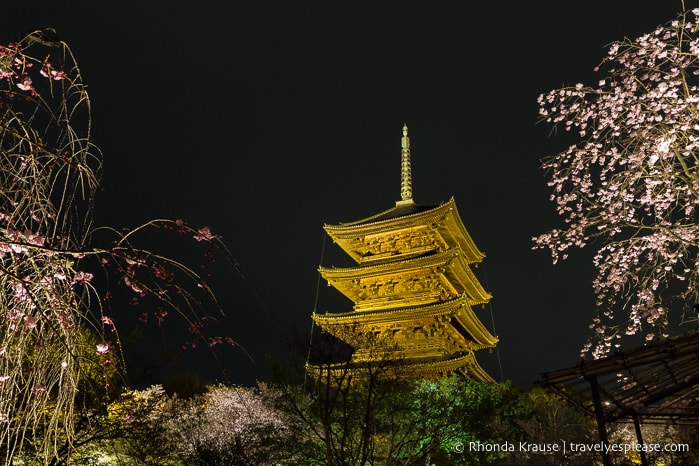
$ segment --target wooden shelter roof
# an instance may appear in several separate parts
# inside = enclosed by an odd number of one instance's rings
[[[608,422],[635,415],[647,422],[663,420],[672,420],[679,423],[699,424],[699,331],[695,330],[682,335],[668,338],[626,351],[620,351],[602,359],[583,361],[572,367],[542,374],[542,384],[591,414],[594,412],[593,398],[596,390],[600,397],[603,418]]]

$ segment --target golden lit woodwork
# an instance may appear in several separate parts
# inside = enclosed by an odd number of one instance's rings
[[[465,295],[471,304],[484,304],[492,297],[482,287],[473,274],[460,248],[454,248],[443,252],[426,255],[410,259],[370,266],[362,266],[347,268],[319,268],[320,273],[327,282],[354,302],[356,310],[360,311],[380,308],[405,307],[441,302]]]
[[[351,346],[355,350],[349,365],[337,364],[326,369],[332,372],[346,370],[359,374],[373,362],[394,362],[394,377],[437,378],[458,372],[478,380],[492,381],[491,377],[477,364],[474,351],[495,346],[499,340],[484,327],[472,307],[487,303],[492,296],[481,286],[470,266],[477,265],[485,256],[475,245],[459,216],[454,199],[437,206],[418,206],[412,199],[409,140],[404,126],[402,142],[401,199],[393,208],[359,221],[324,226],[326,233],[359,265],[352,267],[320,267],[319,271],[325,280],[354,303],[353,311],[338,313],[313,313],[314,322],[323,329]],[[309,366],[311,375],[320,373],[321,368]]]
[[[435,207],[425,207],[414,204],[397,206],[368,218],[354,222],[343,223],[335,226],[325,224],[324,228],[333,241],[337,244],[358,263],[364,263],[404,259],[433,252],[439,252],[458,246],[464,253],[468,264],[480,262],[485,256],[476,246],[461,221],[453,198],[447,202]]]

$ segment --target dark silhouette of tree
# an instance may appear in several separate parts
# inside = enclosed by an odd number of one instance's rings
[[[353,466],[368,464],[395,465],[455,464],[496,464],[508,455],[464,451],[460,446],[476,440],[487,442],[523,439],[524,431],[516,421],[526,419],[531,411],[522,393],[510,384],[495,384],[473,381],[459,375],[435,380],[416,380],[408,378],[409,366],[396,355],[396,348],[378,341],[356,341],[352,339],[371,338],[348,330],[343,343],[328,334],[321,332],[313,336],[313,349],[308,351],[309,338],[293,338],[301,358],[311,354],[307,377],[290,377],[278,379],[274,385],[276,409],[286,412],[297,425],[294,430],[306,432],[288,441],[296,441],[295,448],[309,464]],[[364,348],[361,358],[352,359],[352,348]]]

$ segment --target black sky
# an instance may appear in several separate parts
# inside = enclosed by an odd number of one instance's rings
[[[592,312],[590,251],[583,251],[554,267],[545,251],[531,251],[531,237],[559,225],[538,160],[563,148],[564,140],[548,137],[549,128],[537,124],[536,95],[564,84],[598,82],[593,70],[605,53],[604,45],[623,36],[635,37],[672,18],[681,7],[680,0],[557,0],[481,2],[356,2],[171,1],[113,2],[37,0],[4,5],[0,21],[0,41],[5,44],[24,31],[51,26],[73,48],[91,93],[96,143],[104,153],[104,188],[97,205],[97,223],[130,227],[153,217],[181,218],[222,235],[267,310],[263,310],[248,287],[232,272],[218,278],[219,292],[232,324],[228,330],[247,350],[255,362],[236,351],[225,361],[233,382],[246,383],[265,378],[268,361],[286,357],[282,340],[294,325],[301,331],[310,330],[323,237],[322,224],[361,219],[392,206],[399,199],[400,139],[403,122],[410,126],[414,196],[420,204],[436,204],[454,196],[467,229],[486,257],[476,274],[494,297],[489,308],[477,311],[489,329],[493,310],[504,377],[526,388],[543,372],[576,364]],[[351,303],[323,284],[318,297],[318,311],[347,311]],[[497,352],[481,354],[479,360],[490,373],[500,379]],[[345,261],[328,241],[323,265],[341,265]]]

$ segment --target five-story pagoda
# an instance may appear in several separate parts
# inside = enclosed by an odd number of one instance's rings
[[[354,348],[350,368],[355,371],[378,359],[397,362],[402,377],[435,379],[457,372],[481,381],[493,380],[477,363],[474,354],[479,349],[494,347],[498,341],[484,326],[474,312],[473,307],[487,303],[492,296],[483,289],[471,269],[471,265],[478,264],[485,256],[475,245],[460,219],[454,199],[437,206],[421,206],[413,202],[409,139],[404,125],[402,141],[401,174],[401,198],[393,208],[359,221],[324,226],[326,233],[359,265],[346,268],[320,267],[319,271],[325,280],[355,303],[352,312],[313,314],[314,323]],[[315,374],[321,368],[310,366],[309,371]]]

